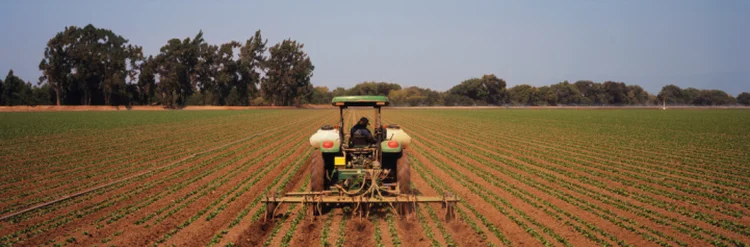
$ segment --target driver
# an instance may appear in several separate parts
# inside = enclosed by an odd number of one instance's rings
[[[360,135],[366,137],[368,142],[371,143],[375,143],[376,141],[367,127],[369,125],[369,121],[366,117],[362,117],[357,123],[357,124],[352,127],[350,134],[350,136]]]

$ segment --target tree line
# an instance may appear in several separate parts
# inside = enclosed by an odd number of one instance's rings
[[[244,42],[232,41],[222,44],[207,44],[201,31],[193,37],[169,39],[156,55],[144,56],[140,46],[129,44],[127,39],[109,30],[88,25],[84,27],[69,26],[50,39],[44,51],[44,57],[39,65],[42,75],[39,79],[39,91],[49,87],[47,94],[38,96],[37,102],[66,105],[162,105],[171,109],[189,104],[216,105],[245,105],[262,104],[285,105],[300,104],[302,98],[310,96],[312,88],[310,81],[314,67],[308,55],[303,51],[304,45],[294,40],[287,39],[267,48],[267,40],[262,37],[260,30]],[[7,105],[28,103],[10,100]]]
[[[304,45],[289,38],[269,47],[260,30],[244,42],[232,41],[222,44],[209,44],[204,41],[202,30],[192,37],[169,39],[157,55],[144,56],[141,46],[130,44],[127,39],[110,30],[98,28],[90,24],[84,27],[68,26],[49,40],[43,52],[44,56],[38,67],[42,74],[37,83],[25,82],[10,70],[4,81],[0,79],[0,105],[161,105],[170,109],[188,105],[272,105],[329,104],[332,97],[343,95],[387,95],[394,105],[408,106],[433,105],[460,106],[487,105],[528,105],[532,106],[559,105],[654,105],[663,104],[702,105],[750,105],[750,93],[743,93],[734,97],[720,90],[682,89],[674,85],[666,85],[658,95],[652,95],[639,86],[612,81],[596,82],[583,80],[572,83],[565,81],[553,85],[537,87],[523,84],[507,88],[506,81],[492,74],[465,80],[444,92],[413,86],[404,88],[400,84],[385,82],[364,82],[347,89],[340,87],[330,91],[328,87],[314,87],[311,83],[314,67],[308,55],[303,51]]]
[[[464,81],[444,92],[414,86],[403,88],[399,84],[384,82],[362,82],[348,89],[341,87],[331,90],[327,87],[321,86],[315,87],[308,102],[314,104],[328,104],[332,97],[346,95],[381,95],[388,96],[393,105],[402,106],[471,106],[502,105],[529,106],[555,106],[559,105],[594,106],[659,105],[665,103],[669,105],[750,105],[750,93],[743,92],[736,98],[720,90],[701,90],[693,88],[682,89],[674,85],[665,85],[658,95],[650,94],[638,85],[628,85],[622,82],[607,81],[600,83],[587,80],[582,80],[572,83],[565,81],[547,86],[536,87],[531,85],[523,84],[507,88],[507,82],[490,73],[479,78],[472,78]]]

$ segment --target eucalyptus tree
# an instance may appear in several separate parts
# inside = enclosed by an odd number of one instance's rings
[[[310,81],[314,67],[309,57],[302,49],[304,45],[293,40],[287,39],[275,45],[269,49],[270,55],[266,63],[267,72],[266,77],[262,79],[261,88],[264,97],[272,102],[276,105],[283,105],[287,106],[293,103],[298,104],[303,97],[310,98],[313,89]]]

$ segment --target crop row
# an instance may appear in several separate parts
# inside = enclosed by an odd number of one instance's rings
[[[572,149],[568,147],[569,143],[563,143],[545,142],[537,144],[534,139],[529,140],[518,138],[509,138],[501,131],[485,123],[485,125],[471,126],[471,123],[467,123],[464,127],[470,127],[466,129],[481,129],[493,133],[489,139],[485,133],[468,133],[467,140],[477,138],[487,145],[505,149],[515,149],[521,144],[524,148],[518,150],[524,154],[532,154],[544,158],[553,159],[557,157],[559,152],[570,153],[574,153],[587,152],[597,147],[584,147]],[[691,189],[693,185],[705,184],[705,182],[699,183],[682,184],[681,186],[667,184],[666,180],[674,180],[673,176],[667,177],[658,177],[651,180],[651,182],[659,181],[660,184],[691,194],[695,194],[711,198],[715,198],[721,202],[735,203],[731,195],[726,196],[718,195],[714,193],[703,192]],[[621,168],[630,171],[636,171],[638,175],[637,179],[643,179],[651,176],[662,168],[652,165],[647,165],[642,168],[632,168],[625,166],[621,163],[610,163],[605,169],[620,171],[615,168]],[[735,185],[741,190],[727,192],[745,197],[747,186]],[[608,153],[607,157],[618,153],[610,150],[600,150],[599,153]],[[580,154],[573,156],[562,156],[569,159],[575,159],[582,156]],[[602,162],[601,155],[594,157],[589,155],[588,158],[592,158]],[[695,179],[709,180],[710,177],[692,177]],[[443,122],[435,121],[434,124],[443,126]],[[512,143],[517,147],[508,146],[508,143]],[[533,151],[529,152],[529,147],[534,147]],[[712,191],[721,188],[711,187]],[[731,212],[731,210],[725,209],[724,212]],[[629,159],[623,161],[631,163]],[[684,182],[686,181],[677,179],[677,181]],[[591,163],[584,163],[583,164],[588,165]],[[419,120],[423,122],[426,120]],[[736,215],[736,213],[729,215]]]
[[[430,170],[426,168],[416,159],[410,158],[412,166],[424,181],[437,191],[445,191],[456,194],[456,191],[451,187],[445,184],[443,180],[434,177],[434,176]],[[470,204],[463,199],[460,204],[470,210],[474,215],[477,218],[481,221],[484,226],[506,246],[513,246],[509,239],[503,234],[501,230],[488,220],[483,213],[481,213]],[[475,231],[480,232],[480,235],[485,235],[473,220],[458,206],[456,210],[465,222],[472,226]],[[488,246],[494,246],[491,242]]]
[[[500,170],[507,176],[515,177],[519,181],[523,182],[530,186],[534,187],[534,183],[531,183],[532,179],[530,178],[525,178],[519,177],[513,172]],[[582,233],[583,235],[588,237],[592,240],[596,242],[601,241],[595,239],[589,234],[583,231],[579,228],[574,228],[578,231]],[[647,234],[641,232],[637,232],[646,239],[651,239],[656,241],[660,241]],[[489,167],[490,170],[495,169],[499,169],[503,167],[502,164],[498,164],[498,166]],[[458,162],[463,162],[461,161],[466,159],[460,159],[451,157],[453,161]],[[470,157],[482,162],[490,162],[489,160],[485,160],[477,159],[477,157]],[[616,239],[609,237],[607,237],[616,242],[621,242]],[[484,171],[481,169],[476,169],[473,171]],[[542,189],[541,191],[545,193],[549,193],[547,191]],[[556,218],[558,216],[551,215]],[[515,196],[518,196],[517,191]],[[588,228],[593,228],[593,225]],[[616,224],[618,222],[612,222]],[[619,244],[625,244],[624,242]],[[523,199],[522,197],[519,198]],[[521,167],[523,166],[518,166]]]
[[[506,163],[509,163],[508,160],[502,160]],[[520,181],[524,181],[526,179],[517,179]],[[458,145],[463,145],[461,146],[466,147],[466,145],[458,143],[460,144]],[[435,126],[433,125],[426,125],[429,126]],[[438,132],[434,132],[432,133],[436,133]],[[466,139],[470,139],[472,138],[468,138]],[[478,142],[477,145],[479,145]],[[683,230],[685,229],[680,229]],[[445,143],[444,141],[443,143]],[[531,162],[533,162],[532,160]]]
[[[575,159],[568,156],[563,156],[563,158],[557,158],[554,156],[560,156],[550,153],[538,154],[545,152],[541,147],[537,150],[519,150],[518,152],[527,156],[550,161],[551,162],[561,163],[559,159]],[[620,171],[614,170],[613,165],[607,166],[602,166],[594,163],[580,162],[567,163],[563,160],[562,164],[569,168],[578,169],[585,169],[575,165],[578,163],[589,164],[587,165],[595,166],[603,170],[611,170],[614,172],[620,173]],[[700,203],[694,202],[693,205],[701,205],[705,208],[711,208],[729,215],[737,217],[741,213],[719,207],[711,207],[702,202]],[[685,197],[683,196],[675,195],[675,193],[660,191],[655,191],[656,189],[646,186],[638,186],[637,188],[648,190],[651,192],[658,193],[665,196],[680,199]],[[496,149],[496,151],[513,150],[513,147],[509,146],[500,142],[494,142],[491,140],[481,140],[481,137],[477,136],[475,138],[480,138],[481,142],[486,145],[488,142],[494,146],[502,147],[502,149]],[[694,194],[700,194],[706,196],[706,197],[719,198],[718,200],[726,200],[726,197],[718,197],[711,194],[696,192],[691,192]],[[621,176],[613,176],[607,175],[610,179],[617,181],[621,181],[624,183],[630,183],[620,177]],[[581,170],[586,174],[596,172],[589,169],[587,170]],[[638,179],[644,179],[637,176],[632,175],[630,176]],[[599,177],[603,176],[602,173],[595,174]],[[681,189],[685,191],[689,189]],[[475,137],[475,136],[470,135],[470,137]],[[469,140],[473,138],[466,138]],[[638,174],[642,176],[646,175]]]
[[[26,228],[12,235],[17,236],[25,233],[27,237],[31,237],[57,228],[75,218],[81,218],[122,201],[126,200],[159,184],[158,181],[153,181],[137,187],[129,193],[121,194],[117,196],[108,198],[103,201],[65,214]],[[214,157],[192,166],[188,169],[182,169],[163,180],[164,181],[180,178],[183,174],[187,174],[197,169],[208,167],[215,161],[227,158],[235,153],[233,150]],[[38,211],[38,216],[42,216],[50,212],[54,212],[70,204],[75,204],[89,201],[93,198],[88,197],[81,200],[72,200],[43,209]],[[137,179],[126,181],[129,183],[137,183],[141,180],[151,177],[155,173],[151,173]],[[215,166],[203,173],[206,176],[223,167],[224,166]],[[170,167],[177,167],[191,161],[191,158],[182,162],[177,163]],[[30,218],[28,214],[17,216],[21,220]],[[114,189],[118,186],[110,186],[104,193]],[[124,181],[120,186],[127,185]],[[174,187],[169,191],[176,191]],[[183,186],[189,183],[182,183]],[[14,219],[14,221],[19,221],[19,219]],[[201,157],[195,157],[196,160]],[[195,176],[200,178],[202,176]],[[40,227],[47,226],[43,228]]]
[[[92,171],[85,177],[92,177],[91,179],[86,179],[87,183],[81,184],[77,186],[58,193],[62,193],[79,189],[77,188],[89,187],[106,180],[122,177],[139,170],[146,169],[153,166],[156,162],[151,163],[145,167],[135,162],[122,166],[123,165],[114,166],[115,170],[110,170],[99,161],[97,169],[89,169]],[[201,150],[200,143],[196,143],[193,139],[192,144],[189,140],[183,143],[176,143],[170,146],[172,150],[166,152],[171,152],[166,156],[173,155],[183,155],[190,152],[188,150]],[[215,140],[228,137],[234,133],[230,133],[225,136],[218,135],[216,136],[209,136],[208,141],[204,138],[198,139],[203,143],[209,143],[204,145],[210,145]],[[163,153],[158,153],[158,149],[154,149],[140,156],[145,157],[158,157],[157,160],[164,160]],[[41,200],[46,200],[56,195],[45,192],[46,197],[40,198],[34,198],[34,200],[25,200],[24,205],[32,204]],[[69,176],[69,179],[61,179],[57,185],[52,187],[53,188],[61,185],[65,183],[71,183],[76,180]],[[114,173],[117,175],[104,177],[104,173]],[[134,161],[140,159],[142,159],[138,157],[127,158]],[[93,179],[93,177],[101,177],[101,179],[97,180]],[[6,210],[12,210],[12,207],[7,207]],[[127,168],[131,168],[127,171],[121,171]],[[188,149],[191,145],[196,148]],[[169,144],[167,139],[164,145]],[[95,161],[91,161],[90,163],[95,163]]]
[[[266,185],[265,189],[254,198],[243,210],[239,212],[225,229],[214,235],[211,241],[208,245],[211,246],[216,244],[231,230],[242,222],[243,222],[243,225],[250,225],[260,219],[265,213],[265,207],[262,207],[260,200],[266,197],[271,190],[275,187],[279,189],[284,188],[291,182],[294,175],[298,173],[304,162],[309,158],[310,152],[306,152],[305,154],[298,156],[292,164],[285,167],[280,174],[286,174],[286,176],[277,176],[270,184]],[[243,219],[250,213],[252,209],[257,207],[261,206],[250,218],[249,222],[244,222]]]
[[[44,223],[42,225],[46,224],[52,226],[48,229],[53,229],[70,220],[70,215],[75,215],[76,218],[80,218],[120,201],[124,200],[133,196],[129,193],[118,196],[109,198],[94,207],[86,207],[71,213],[66,216],[58,217]],[[227,152],[222,154],[224,155],[217,156],[191,168],[197,169],[208,165],[219,159],[224,158],[235,152]],[[183,161],[167,168],[175,167],[181,164],[185,164],[204,156],[204,154]],[[54,206],[41,211],[53,211],[57,208],[64,206],[69,203],[62,203]],[[35,227],[31,227],[18,233],[29,232],[40,226],[39,224]],[[182,169],[177,173],[172,175],[179,175],[192,170],[186,170]],[[249,147],[255,144],[249,142],[239,146]],[[223,148],[215,151],[219,153],[230,148],[228,146]],[[135,189],[134,192],[141,192],[149,187]],[[34,235],[43,232],[43,231],[36,230]],[[128,181],[130,182],[137,183],[139,179]],[[75,202],[86,201],[84,200],[79,200],[75,201],[66,201],[69,202]],[[173,178],[177,178],[180,176],[169,176]],[[150,177],[149,175],[141,177],[142,178]],[[269,133],[269,136],[273,136],[273,133]],[[219,168],[210,170],[213,172]],[[145,184],[147,185],[157,185],[153,183],[151,184]],[[185,186],[187,183],[183,183]]]

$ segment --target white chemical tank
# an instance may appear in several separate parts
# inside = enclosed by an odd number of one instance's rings
[[[340,139],[339,130],[334,128],[329,125],[325,125],[318,129],[316,133],[311,136],[309,140],[310,144],[313,148],[319,148],[323,141],[332,141],[336,144],[340,143]]]
[[[411,137],[405,132],[401,129],[399,125],[393,124],[389,125],[388,125],[385,131],[387,140],[394,140],[400,142],[403,148],[407,148],[411,141]]]

